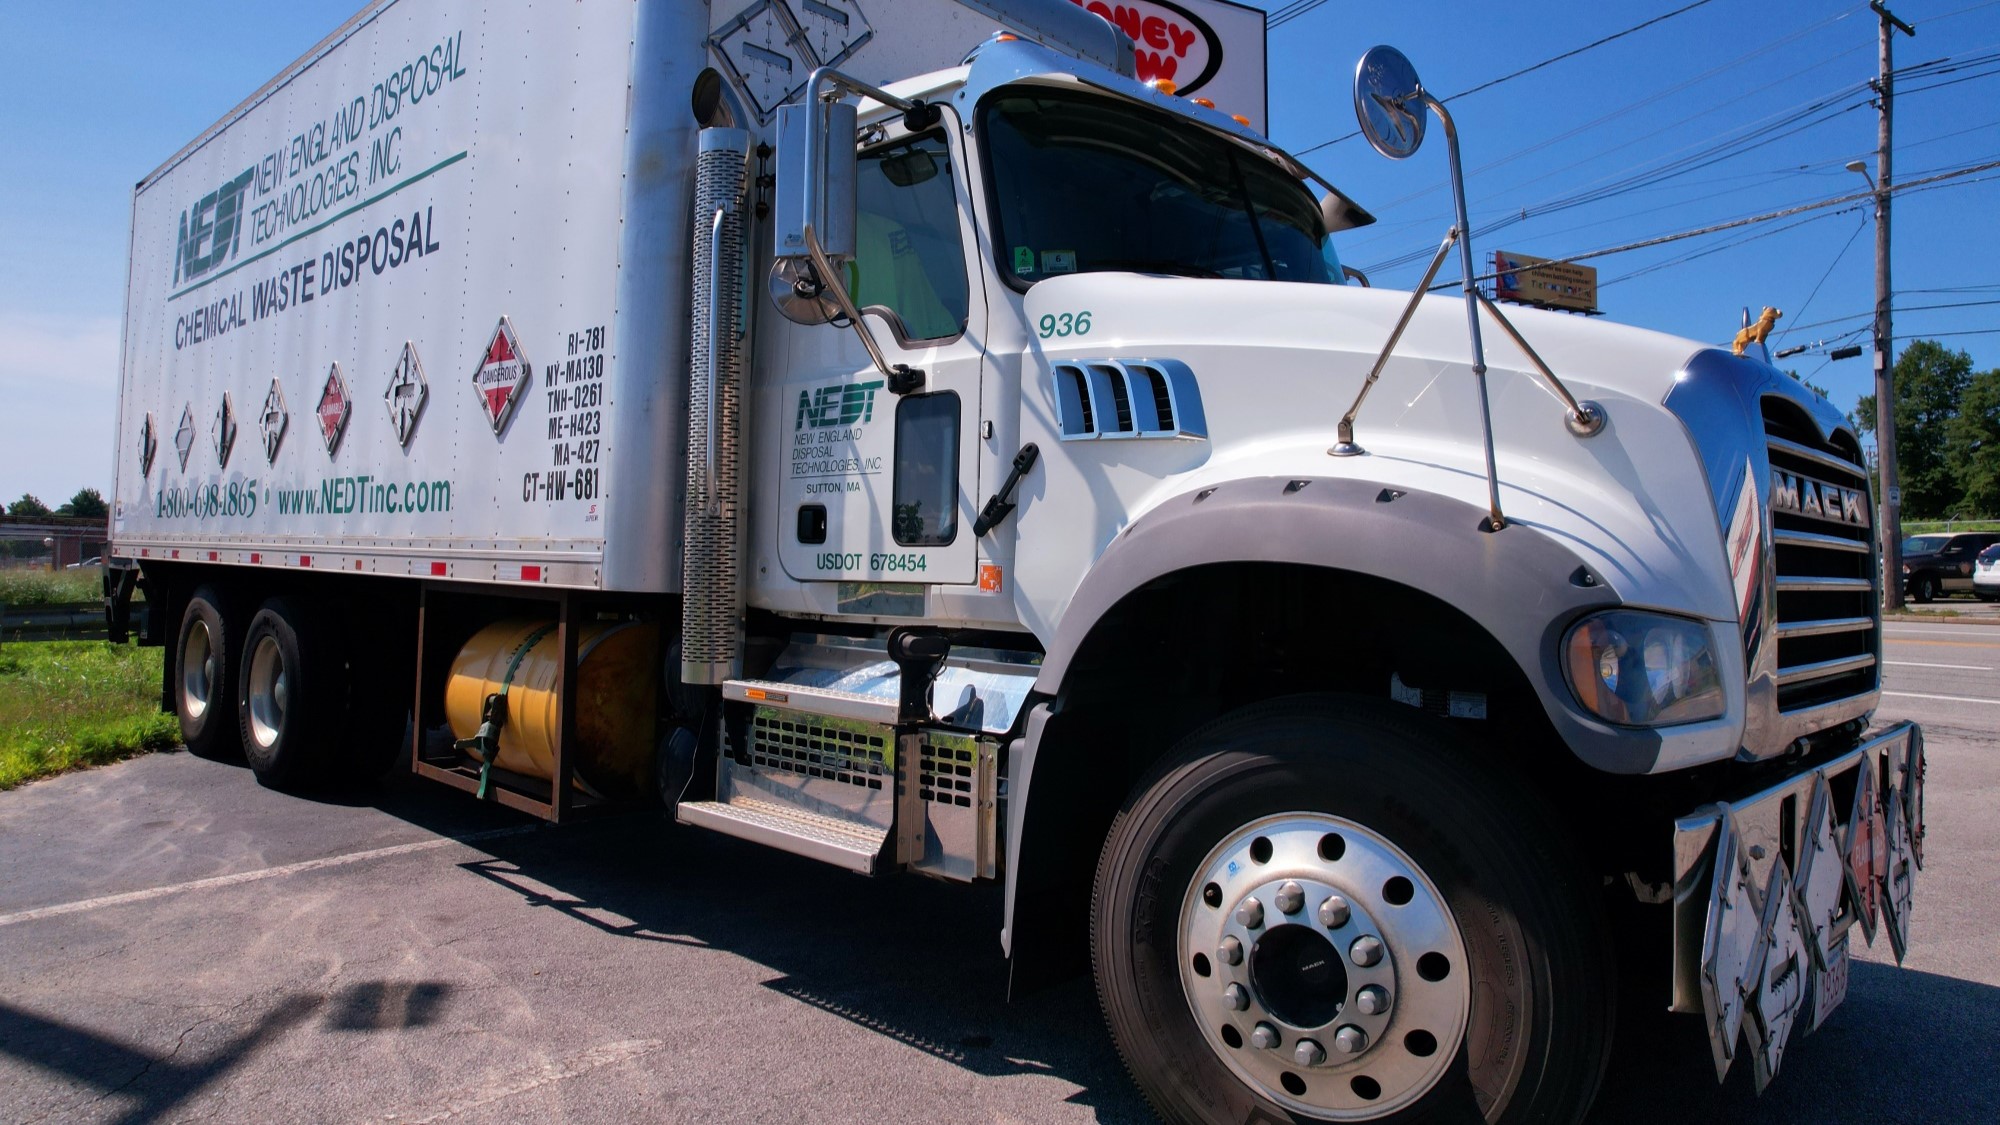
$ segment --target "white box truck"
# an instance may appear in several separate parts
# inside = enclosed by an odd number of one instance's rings
[[[1264,136],[1263,13],[1215,0],[614,0],[496,7],[451,0],[377,0],[139,183],[134,195],[108,609],[117,630],[141,584],[167,661],[162,696],[194,753],[235,757],[281,789],[402,767],[551,820],[623,800],[662,799],[677,819],[867,874],[1005,883],[998,937],[1018,989],[1089,967],[1116,1043],[1150,1102],[1171,1120],[1576,1120],[1588,1107],[1611,1041],[1617,987],[1705,1026],[1719,1076],[1740,1064],[1768,1083],[1788,1043],[1841,1003],[1853,935],[1904,948],[1923,836],[1922,737],[1909,723],[1875,728],[1880,642],[1872,500],[1858,440],[1838,411],[1760,358],[1550,311],[1501,313],[1477,293],[1459,226],[1413,293],[1379,291],[1338,261],[1341,233],[1371,216]],[[1373,144],[1410,156],[1438,108],[1399,55],[1378,48],[1356,70],[1356,109]],[[1467,276],[1461,296],[1422,295],[1455,243]]]

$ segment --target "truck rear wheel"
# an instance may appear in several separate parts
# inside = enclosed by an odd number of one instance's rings
[[[240,748],[235,713],[236,668],[230,604],[213,586],[203,585],[194,591],[186,607],[177,637],[173,681],[173,693],[182,741],[191,753],[204,758],[225,760],[234,758]]]
[[[1115,821],[1100,858],[1092,914],[1092,955],[1101,1002],[1120,1054],[1154,1108],[1171,1121],[1574,1121],[1587,1110],[1609,1055],[1613,992],[1603,919],[1547,808],[1503,774],[1466,760],[1444,724],[1376,701],[1306,697],[1248,708],[1197,731],[1140,783]]]
[[[335,636],[303,602],[285,596],[267,600],[252,620],[244,638],[237,697],[240,736],[247,761],[260,782],[278,790],[299,788],[323,779],[333,738],[338,737],[345,718],[345,667]]]

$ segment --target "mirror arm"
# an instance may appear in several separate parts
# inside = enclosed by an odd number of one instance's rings
[[[804,237],[822,291],[830,295],[859,338],[875,366],[880,371],[892,393],[903,396],[923,386],[924,373],[902,364],[891,365],[862,321],[862,316],[823,250],[812,223],[806,223]]]
[[[1566,426],[1578,437],[1589,437],[1601,432],[1607,419],[1605,410],[1599,403],[1577,400],[1494,302],[1480,293],[1478,299],[1482,308],[1489,313],[1527,358],[1566,406]]]
[[[1487,530],[1498,531],[1507,526],[1499,498],[1495,447],[1479,318],[1478,292],[1471,244],[1470,225],[1465,198],[1460,152],[1454,122],[1442,104],[1419,85],[1413,97],[1437,115],[1445,131],[1453,199],[1460,238],[1459,247],[1465,308],[1481,420],[1489,498],[1489,518]]]
[[[1354,442],[1354,421],[1366,397],[1376,382],[1451,248],[1459,237],[1459,230],[1455,227],[1448,232],[1410,298],[1352,404],[1337,425],[1337,444],[1327,451],[1332,456],[1353,456],[1365,453],[1364,449]]]

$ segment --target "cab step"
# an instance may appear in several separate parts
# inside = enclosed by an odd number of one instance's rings
[[[680,802],[677,817],[680,823],[698,826],[867,875],[875,873],[889,830],[821,814],[797,807],[739,796],[729,802]]]

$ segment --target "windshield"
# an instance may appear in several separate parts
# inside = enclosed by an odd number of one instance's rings
[[[1935,553],[1943,549],[1950,538],[1949,534],[1911,536],[1903,541],[1902,555]]]
[[[1064,91],[1012,89],[988,99],[981,108],[981,129],[994,200],[996,250],[1001,271],[1022,286],[1059,274],[1121,270],[1190,276],[1328,283],[1341,279],[1322,252],[1325,234],[1317,203],[1299,182],[1237,145],[1176,118],[1122,102]]]

